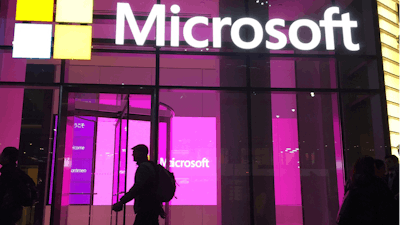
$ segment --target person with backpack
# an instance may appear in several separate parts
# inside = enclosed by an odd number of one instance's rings
[[[36,187],[34,181],[25,173],[17,167],[18,154],[18,150],[14,147],[6,147],[0,155],[0,163],[2,166],[0,170],[0,215],[1,225],[14,225],[22,216],[23,206],[32,206],[36,202],[38,195]]]
[[[120,211],[123,209],[123,205],[132,200],[135,199],[134,206],[134,211],[136,215],[134,225],[159,225],[158,216],[165,218],[165,213],[162,207],[162,202],[166,202],[172,199],[175,191],[175,181],[173,174],[164,169],[161,165],[157,165],[153,162],[148,160],[147,156],[149,152],[147,146],[141,144],[132,148],[134,161],[136,161],[138,166],[135,175],[135,182],[131,189],[121,198],[119,202],[115,203],[112,208],[115,211]]]

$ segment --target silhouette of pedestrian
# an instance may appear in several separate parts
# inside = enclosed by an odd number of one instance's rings
[[[399,159],[394,155],[390,155],[385,158],[385,161],[387,172],[385,179],[387,184],[388,184],[389,188],[395,196],[395,198],[400,204],[400,170]]]
[[[399,192],[399,164],[398,159],[395,155],[391,155],[386,157],[385,158],[385,162],[387,170],[387,175],[386,180],[388,184],[389,188],[393,193],[396,197],[398,200]]]
[[[147,157],[148,153],[148,149],[147,146],[141,144],[132,148],[133,150],[133,158],[137,163],[138,167],[135,174],[135,182],[131,189],[122,197],[120,201],[114,204],[112,208],[115,211],[120,211],[123,209],[123,205],[132,200],[135,199],[134,205],[134,209],[136,216],[135,220],[134,225],[159,225],[158,216],[165,218],[164,212],[162,208],[162,204],[156,197],[155,193],[157,186],[156,178],[157,179],[155,166],[153,162],[149,161]]]
[[[32,179],[21,170],[17,168],[18,152],[17,148],[11,147],[6,147],[2,152],[0,156],[0,164],[3,166],[0,170],[1,174],[0,179],[0,225],[14,225],[22,216],[22,212],[23,206],[27,206],[33,204],[36,199],[34,199],[38,196],[30,192],[32,191],[36,191],[35,185]]]
[[[389,189],[383,180],[375,176],[375,162],[373,158],[369,156],[365,156],[358,159],[353,168],[353,174],[350,181],[344,202],[340,209],[337,221],[339,225],[385,225],[392,225],[396,224],[395,200]]]

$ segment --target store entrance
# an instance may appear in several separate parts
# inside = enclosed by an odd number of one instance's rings
[[[56,129],[54,137],[58,137],[60,141],[55,140],[54,146],[62,148],[64,143],[64,166],[62,170],[62,180],[60,176],[60,170],[55,170],[56,163],[54,154],[52,166],[53,166],[50,185],[56,185],[54,189],[51,186],[49,190],[53,190],[62,195],[61,206],[51,204],[51,191],[49,197],[49,204],[55,208],[59,206],[61,213],[70,224],[88,225],[95,224],[108,224],[116,225],[133,224],[135,215],[133,211],[133,201],[129,202],[121,212],[113,212],[110,207],[119,200],[134,184],[134,178],[137,166],[132,157],[132,148],[138,144],[144,144],[150,148],[149,159],[154,160],[154,157],[169,159],[170,133],[170,122],[173,115],[172,109],[163,103],[159,104],[158,137],[158,148],[155,154],[155,147],[151,148],[151,129],[152,95],[145,93],[124,94],[108,93],[68,92],[68,108],[66,116],[55,120],[65,124],[65,130],[61,129],[58,135]],[[52,216],[56,216],[57,210],[52,209]]]

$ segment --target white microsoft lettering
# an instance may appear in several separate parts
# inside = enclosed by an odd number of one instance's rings
[[[341,15],[342,20],[343,38],[345,47],[349,50],[352,51],[357,51],[360,49],[359,44],[354,44],[352,40],[351,32],[351,28],[355,28],[358,27],[357,21],[350,21],[350,14],[348,13]]]
[[[306,51],[314,49],[320,44],[321,38],[321,32],[320,27],[324,28],[325,32],[326,50],[335,50],[335,45],[333,28],[342,28],[344,46],[351,51],[356,51],[360,50],[360,45],[353,43],[351,32],[351,28],[358,28],[358,21],[351,21],[349,12],[341,15],[341,20],[333,20],[333,15],[340,13],[338,7],[329,7],[324,13],[324,19],[319,21],[319,24],[311,20],[305,19],[300,19],[293,22],[289,28],[289,37],[287,38],[285,34],[275,28],[276,26],[285,27],[285,20],[277,18],[269,20],[265,25],[265,33],[279,40],[277,43],[266,40],[266,49],[277,50],[283,49],[287,44],[288,38],[293,46],[297,49]],[[165,5],[159,4],[154,5],[141,31],[140,30],[129,3],[117,3],[116,38],[115,43],[118,45],[124,45],[125,19],[127,21],[137,45],[143,46],[155,21],[156,21],[156,45],[161,47],[165,45]],[[253,49],[259,46],[263,39],[264,33],[262,26],[258,21],[252,18],[241,18],[232,23],[232,19],[229,17],[222,18],[217,17],[212,18],[213,48],[221,48],[221,31],[224,26],[231,26],[231,39],[236,46],[243,49]],[[189,19],[183,26],[183,36],[185,41],[191,46],[195,48],[204,48],[209,46],[209,39],[198,40],[193,37],[193,28],[198,24],[209,26],[209,18],[201,16],[196,16]],[[171,47],[179,47],[179,27],[180,19],[177,15],[180,11],[180,7],[175,4],[171,6],[170,11],[174,14],[171,18],[171,36],[170,43]],[[240,38],[240,29],[246,25],[251,27],[254,31],[254,38],[250,41],[245,41]],[[298,35],[298,30],[302,27],[308,27],[311,31],[311,41],[307,43],[300,41]]]
[[[299,19],[301,20],[294,21],[292,25],[290,26],[289,31],[289,38],[294,47],[295,47],[300,50],[311,50],[318,46],[320,42],[321,38],[321,32],[317,24],[314,22],[310,20],[306,19]],[[298,29],[303,26],[305,26],[310,28],[312,33],[312,40],[308,43],[302,43],[298,38]]]
[[[243,49],[252,49],[256,47],[262,42],[263,36],[263,30],[261,25],[259,22],[252,18],[242,18],[238,20],[232,25],[231,33],[231,37],[234,44]],[[247,25],[251,26],[254,30],[254,37],[252,41],[248,42],[243,41],[240,37],[239,33],[240,29],[243,25]]]
[[[179,16],[171,16],[171,46],[174,47],[179,47]],[[180,12],[180,8],[179,6],[175,4],[176,5],[172,5],[170,9],[172,13],[177,14]]]
[[[163,165],[161,166],[166,167],[166,159],[165,159],[161,157],[160,160],[160,165]]]
[[[266,43],[266,48],[268,49],[275,50],[279,50],[285,47],[287,43],[287,39],[285,35],[274,28],[275,26],[279,26],[284,27],[285,25],[285,20],[281,19],[271,19],[266,23],[265,28],[266,31],[269,35],[278,39],[278,41],[277,43],[273,43],[267,40]]]
[[[142,32],[140,30],[129,3],[117,3],[117,8],[116,31],[116,45],[124,45],[125,23],[125,18],[127,21],[137,45],[141,46],[144,45],[152,26],[156,20],[156,46],[165,46],[165,5],[157,4],[154,5],[143,27]]]
[[[342,21],[333,21],[333,14],[339,14],[339,8],[337,7],[329,7],[324,13],[324,20],[321,20],[319,23],[321,27],[325,27],[325,32],[326,46],[327,50],[333,50],[335,49],[334,38],[333,28],[336,27],[342,27],[343,31],[343,34],[344,44],[347,49],[353,51],[358,51],[360,48],[359,44],[353,44],[351,33],[351,28],[355,28],[358,27],[357,21],[350,21],[350,17],[349,13],[343,14],[342,17]]]
[[[212,21],[213,21],[213,47],[216,48],[221,48],[221,31],[223,26],[227,25],[231,26],[232,22],[231,18],[227,17],[221,20],[222,19],[218,17],[214,17]]]
[[[171,167],[184,168],[184,167],[189,168],[210,168],[209,163],[210,161],[206,158],[201,159],[203,160],[175,160],[175,158],[172,158],[169,163],[170,168]],[[161,157],[160,160],[160,164],[164,167],[166,167],[166,164],[167,160]]]
[[[207,47],[209,43],[208,40],[208,39],[200,41],[196,40],[193,36],[192,32],[193,28],[196,24],[201,24],[208,25],[208,18],[201,16],[195,16],[197,17],[190,18],[186,23],[184,26],[183,30],[183,34],[184,38],[189,45],[196,48],[203,48]]]

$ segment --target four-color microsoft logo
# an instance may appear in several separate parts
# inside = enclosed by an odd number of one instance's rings
[[[93,23],[93,0],[57,0],[54,34],[53,59],[66,59],[87,60],[91,60],[92,30],[92,26],[86,24]],[[53,31],[53,24],[54,0],[17,0],[16,20],[17,22],[15,25],[12,58],[32,58],[47,59],[51,58],[51,51]],[[18,21],[30,21],[22,23]]]

